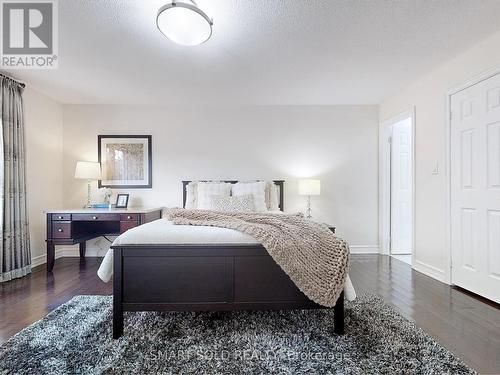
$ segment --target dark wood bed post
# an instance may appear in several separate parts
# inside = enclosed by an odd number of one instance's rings
[[[344,320],[344,292],[341,292],[341,293],[338,299],[334,308],[334,333],[339,334],[337,335],[342,335],[345,333]]]
[[[122,259],[123,261],[122,253],[122,249],[118,248],[113,250],[113,260],[114,264],[113,277],[113,296],[114,294],[113,303],[113,338],[117,339],[121,337],[123,333],[123,327],[124,323],[123,318],[123,313],[122,296],[123,292],[122,287]]]

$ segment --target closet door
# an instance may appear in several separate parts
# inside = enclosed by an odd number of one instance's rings
[[[451,96],[452,119],[451,124],[451,229],[452,265],[452,283],[492,300],[500,303],[500,74],[488,79]]]

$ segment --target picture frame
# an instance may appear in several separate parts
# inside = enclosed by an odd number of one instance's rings
[[[126,208],[128,207],[129,195],[130,194],[118,194],[116,200],[115,208]]]
[[[99,188],[103,187],[132,189],[137,188],[152,188],[152,135],[98,135],[98,160],[102,168],[102,179],[98,181]]]

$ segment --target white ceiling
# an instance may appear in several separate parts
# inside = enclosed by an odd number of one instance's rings
[[[198,0],[198,5],[214,19],[213,37],[205,44],[195,47],[179,47],[163,37],[155,25],[156,11],[169,0],[59,0],[60,53],[58,70],[12,71],[13,75],[63,103],[109,103],[219,105],[260,104],[264,105],[333,104],[376,104],[419,76],[500,29],[500,0],[494,0],[235,0]]]

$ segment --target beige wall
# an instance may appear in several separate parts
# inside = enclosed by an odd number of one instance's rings
[[[24,93],[25,121],[25,129],[27,181],[27,200],[29,213],[31,249],[33,265],[44,263],[46,259],[46,249],[45,245],[46,229],[44,210],[53,207],[61,207],[63,199],[62,170],[62,136],[63,132],[62,105],[42,94],[28,87]]]
[[[313,199],[313,215],[319,220],[336,225],[339,233],[349,241],[355,251],[377,251],[378,237],[378,106],[290,107],[258,107],[207,109],[180,109],[152,107],[80,105],[64,105],[64,207],[81,207],[85,200],[86,182],[73,179],[76,160],[97,160],[97,134],[153,134],[153,189],[121,191],[131,193],[131,205],[158,206],[178,206],[182,204],[182,187],[180,181],[184,179],[286,179],[285,207],[287,211],[304,211],[305,197],[298,196],[297,180],[301,177],[316,177],[322,180],[322,195]],[[102,193],[94,190],[94,199],[100,200]]]
[[[446,92],[450,89],[469,80],[475,76],[496,66],[500,66],[500,33],[498,33],[416,81],[397,94],[380,104],[380,119],[383,121],[415,106],[416,112],[416,220],[415,237],[416,243],[414,268],[441,280],[447,280],[449,270],[445,249],[446,245],[446,221],[445,199],[446,195],[445,174],[446,140]],[[437,175],[430,174],[437,163],[441,172]]]

